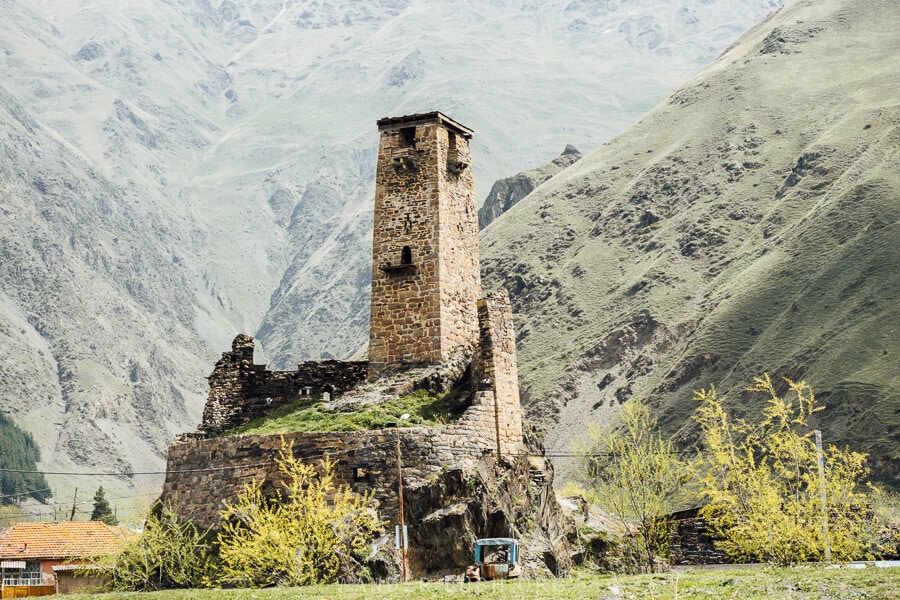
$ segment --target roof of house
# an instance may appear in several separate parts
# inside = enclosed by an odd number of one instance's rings
[[[80,522],[20,523],[15,525],[0,535],[0,559],[58,559],[82,556],[94,556],[115,553],[121,546],[125,536],[118,530],[96,521]]]

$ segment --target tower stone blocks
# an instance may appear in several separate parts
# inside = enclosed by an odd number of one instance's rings
[[[481,295],[477,214],[473,175],[470,166],[469,141],[472,131],[438,112],[378,120],[380,139],[376,176],[373,248],[373,266],[369,358],[369,377],[373,378],[386,368],[436,364],[449,358],[455,349],[476,344],[478,337],[477,301]]]
[[[513,455],[523,450],[523,438],[521,412],[518,383],[516,346],[511,304],[507,291],[501,290],[477,301],[480,331],[479,347],[473,366],[473,381],[477,390],[493,392],[495,436],[498,454]]]

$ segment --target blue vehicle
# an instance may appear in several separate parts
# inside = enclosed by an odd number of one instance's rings
[[[519,555],[518,540],[511,538],[485,538],[476,540],[474,552],[475,563],[467,568],[464,578],[464,582],[514,578],[521,576],[522,569],[518,563]]]

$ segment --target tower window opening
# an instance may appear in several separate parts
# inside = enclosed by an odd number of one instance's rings
[[[401,147],[406,147],[415,148],[416,144],[416,127],[407,127],[399,129],[400,135],[400,141]]]
[[[400,265],[412,265],[412,254],[410,246],[404,246],[401,251],[401,260]]]

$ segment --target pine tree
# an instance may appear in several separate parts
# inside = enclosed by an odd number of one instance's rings
[[[30,496],[44,503],[51,495],[49,487],[43,475],[37,472],[37,464],[40,459],[40,452],[32,436],[20,428],[0,411],[0,504],[16,504]]]
[[[94,506],[91,518],[92,521],[100,521],[108,525],[117,525],[118,521],[114,515],[107,499],[106,499],[104,490],[102,486],[100,486],[94,496]]]

